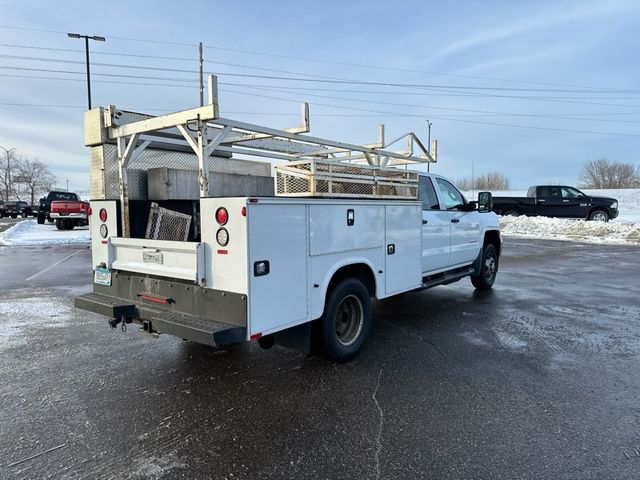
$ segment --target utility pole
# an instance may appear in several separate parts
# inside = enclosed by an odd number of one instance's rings
[[[427,118],[426,123],[427,121],[428,133],[428,139],[427,150],[430,154],[431,152],[431,130],[432,122],[430,122]],[[427,163],[427,170],[429,173],[430,169],[430,163],[431,162]]]
[[[69,181],[67,178],[66,183],[66,190],[68,193],[69,189]]]
[[[203,66],[204,61],[203,56],[203,46],[202,42],[199,42],[199,71],[200,93],[200,106],[204,106],[204,87]]]
[[[89,40],[100,41],[104,42],[106,37],[98,36],[94,36],[82,35],[75,33],[67,33],[68,37],[77,39],[82,38],[85,40],[86,71],[87,77],[87,84],[88,106],[89,111],[92,107],[91,98],[90,71],[89,45]]]

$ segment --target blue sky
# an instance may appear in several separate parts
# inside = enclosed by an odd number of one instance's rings
[[[389,140],[411,130],[426,139],[426,119],[433,121],[432,136],[439,139],[439,163],[432,169],[455,179],[486,171],[503,171],[516,189],[538,182],[575,182],[583,162],[600,157],[631,163],[639,163],[640,129],[640,64],[637,60],[640,43],[640,5],[637,1],[439,2],[252,2],[123,2],[41,2],[29,1],[0,1],[0,146],[17,148],[24,154],[48,162],[63,185],[68,178],[72,190],[88,189],[88,153],[82,143],[82,113],[87,98],[82,74],[45,71],[84,72],[83,42],[66,38],[65,31],[106,36],[106,43],[92,42],[93,104],[157,113],[197,106],[197,41],[205,43],[206,71],[219,74],[221,113],[225,116],[276,127],[297,125],[298,101],[310,101],[312,134],[355,143],[375,142],[377,124],[385,123]],[[308,82],[235,76],[230,74],[265,75],[304,78],[328,77],[358,81],[420,85],[401,87]],[[128,55],[148,55],[162,58],[142,58]],[[121,82],[170,85],[132,85]]]

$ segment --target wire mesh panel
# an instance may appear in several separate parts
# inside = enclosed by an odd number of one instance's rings
[[[192,216],[160,207],[156,204],[151,205],[145,238],[156,240],[187,241],[188,239]]]
[[[306,160],[275,165],[275,184],[277,196],[328,197],[396,198],[401,199],[418,199],[418,172],[391,168],[371,167],[326,160]]]

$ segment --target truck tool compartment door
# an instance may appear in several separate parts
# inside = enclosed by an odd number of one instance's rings
[[[261,203],[260,198],[256,204],[247,204],[247,213],[249,248],[249,260],[248,264],[249,288],[250,336],[259,333],[264,334],[303,322],[308,318],[308,308],[307,291],[308,287],[307,270],[307,221],[305,205],[280,203]]]
[[[386,222],[385,294],[390,295],[420,287],[422,281],[421,264],[417,261],[421,254],[421,207],[417,205],[386,205]]]

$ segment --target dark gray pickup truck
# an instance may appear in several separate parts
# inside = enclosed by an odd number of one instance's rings
[[[597,221],[608,221],[618,216],[618,201],[614,198],[590,196],[571,186],[553,185],[530,186],[526,197],[493,197],[493,211],[501,215],[515,215],[580,218]]]

